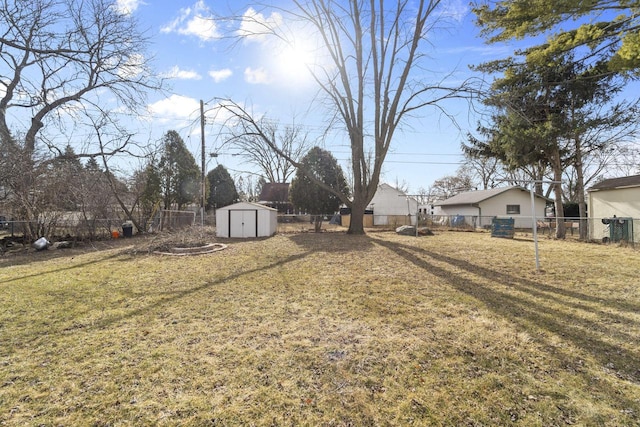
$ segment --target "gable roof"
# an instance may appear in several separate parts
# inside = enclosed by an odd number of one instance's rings
[[[588,191],[606,190],[623,188],[640,186],[640,175],[635,175],[626,177],[606,179],[598,183],[591,187]]]
[[[452,197],[440,202],[433,204],[436,206],[471,205],[477,204],[508,191],[515,189],[529,193],[529,190],[519,186],[508,186],[510,187],[495,188],[486,190],[482,190],[460,193]],[[550,200],[537,194],[536,197],[546,200]]]
[[[389,184],[385,183],[382,183],[378,185],[378,190],[388,191],[392,191],[397,193],[400,194],[404,195],[405,193],[394,187]]]
[[[262,204],[251,202],[238,202],[231,205],[228,205],[217,209],[217,211],[238,210],[245,210],[250,209],[276,211],[276,209],[266,206]]]

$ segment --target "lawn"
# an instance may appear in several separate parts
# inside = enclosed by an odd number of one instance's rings
[[[445,232],[418,238],[383,232],[358,237],[333,232],[284,234],[258,241],[228,241],[226,250],[198,256],[163,256],[151,254],[149,238],[122,239],[116,244],[3,258],[0,270],[0,425],[96,426],[158,425],[357,426],[432,425],[436,426],[557,425],[615,426],[640,424],[640,277],[640,250],[541,238],[540,249],[541,272],[535,270],[533,241],[522,235],[513,240],[492,238],[486,233]]]

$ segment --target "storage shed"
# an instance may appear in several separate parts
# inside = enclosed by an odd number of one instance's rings
[[[257,203],[241,202],[217,209],[216,214],[216,237],[233,238],[269,237],[274,235],[277,230],[277,210]]]

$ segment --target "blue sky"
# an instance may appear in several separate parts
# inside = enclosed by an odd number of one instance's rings
[[[222,28],[211,17],[251,13],[251,2],[225,2],[209,0],[119,0],[119,6],[135,16],[142,28],[146,29],[152,43],[150,51],[156,71],[169,78],[170,89],[166,93],[150,95],[148,107],[152,120],[137,125],[142,138],[159,139],[168,130],[177,130],[200,163],[199,100],[206,101],[205,109],[212,108],[215,97],[228,97],[241,104],[250,105],[256,114],[264,114],[284,125],[294,122],[302,125],[312,133],[321,131],[318,110],[308,110],[317,88],[305,76],[300,59],[304,59],[304,51],[292,52],[276,48],[269,41],[258,38],[248,41],[232,43],[223,36],[240,28]],[[478,118],[465,101],[442,104],[456,120],[456,124],[436,109],[425,109],[397,134],[385,164],[381,181],[391,183],[404,183],[412,193],[422,187],[426,189],[437,179],[454,173],[462,160],[459,148],[468,130],[475,129]],[[507,46],[486,46],[478,36],[466,0],[445,0],[443,4],[443,29],[431,34],[428,47],[431,59],[428,64],[435,81],[446,77],[461,80],[471,75],[467,65],[507,56],[513,51]],[[221,147],[215,120],[208,120],[205,129],[206,151],[220,153],[219,158],[207,160],[207,171],[222,163],[234,175],[257,170],[248,165],[238,163],[238,158],[230,155],[231,151]],[[344,134],[326,140],[326,146],[344,166],[349,156]],[[265,11],[257,18],[280,24],[284,17]]]

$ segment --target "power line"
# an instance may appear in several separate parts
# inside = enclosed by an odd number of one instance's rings
[[[462,165],[466,163],[464,162],[447,162],[425,161],[413,161],[391,160],[385,160],[384,163],[407,164],[413,164],[436,165]],[[338,159],[336,160],[343,161],[350,161],[350,159]]]
[[[451,156],[460,157],[465,156],[459,152],[458,154],[452,153],[427,153],[407,152],[390,152],[386,155],[399,155],[422,156]],[[332,153],[345,154],[350,154],[350,151],[330,150]]]
[[[446,165],[461,165],[466,163],[464,162],[447,162],[425,161],[412,161],[392,160],[385,160],[385,163],[391,163],[412,164],[425,164]]]

